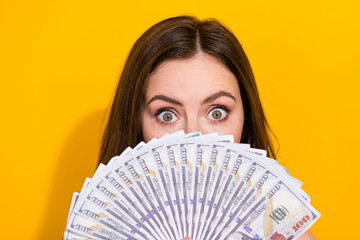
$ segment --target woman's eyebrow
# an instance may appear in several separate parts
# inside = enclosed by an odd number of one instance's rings
[[[151,98],[147,104],[147,106],[152,102],[156,100],[161,100],[177,105],[181,105],[179,106],[183,105],[178,101],[169,97],[168,97],[164,95],[155,95],[155,96]]]
[[[218,98],[224,96],[228,97],[232,99],[236,102],[236,99],[235,98],[231,93],[223,91],[219,91],[219,92],[213,94],[206,98],[203,102],[203,104],[212,102]]]

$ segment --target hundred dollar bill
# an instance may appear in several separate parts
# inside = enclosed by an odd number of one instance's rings
[[[242,216],[245,211],[257,201],[262,194],[264,190],[267,190],[272,187],[277,178],[275,175],[268,171],[260,165],[254,162],[246,175],[245,180],[241,182],[241,186],[239,185],[233,195],[231,200],[227,206],[222,214],[218,217],[219,219],[213,223],[210,229],[211,234],[205,239],[215,239],[220,233],[223,228],[230,226],[234,219],[236,219],[236,216]]]
[[[140,153],[136,154],[134,158],[126,162],[125,161],[125,166],[130,167],[134,166],[134,168],[138,167],[136,171],[144,176],[144,181],[148,183],[149,191],[154,195],[155,202],[158,206],[159,213],[162,214],[166,228],[168,231],[172,239],[179,239],[180,237],[179,233],[176,226],[174,219],[171,215],[172,214],[169,201],[165,192],[161,177],[159,173],[157,165],[163,164],[158,152],[154,153],[157,159],[154,158],[149,145],[148,148],[143,149]]]
[[[189,237],[191,236],[192,230],[193,218],[192,207],[193,201],[191,198],[191,182],[193,171],[193,164],[192,160],[195,155],[195,144],[193,138],[188,141],[184,141],[180,143],[181,159],[180,164],[181,168],[182,182],[183,188],[182,186],[183,191],[184,207],[185,215],[186,231]]]
[[[127,171],[125,166],[123,166],[123,162],[126,157],[131,156],[133,151],[137,151],[146,145],[141,141],[134,149],[128,148],[119,156],[114,157],[109,161],[112,163],[111,166],[107,165],[107,167],[101,173],[101,177],[109,182],[113,187],[117,189],[120,194],[123,198],[127,200],[129,204],[135,208],[139,212],[146,212],[144,216],[147,218],[151,218],[153,214],[155,214],[154,210],[150,210],[151,208],[148,201],[143,195],[139,194],[140,190],[134,182],[130,180],[131,176],[125,176]],[[154,220],[159,227],[159,225],[155,216]],[[150,142],[156,141],[153,138]],[[138,207],[143,207],[140,211]]]
[[[288,175],[289,173],[289,171],[284,167],[280,165],[278,165],[278,161],[277,160],[266,157],[267,152],[264,150],[260,149],[248,148],[250,149],[246,150],[247,152],[254,153],[265,158],[270,162],[276,164],[280,169],[281,167],[281,171],[286,172]],[[288,176],[292,182],[299,187],[301,187],[303,183],[299,180],[289,175]],[[310,198],[305,192],[303,195],[304,199],[305,199],[309,202],[310,202]]]
[[[91,180],[91,178],[86,178],[81,190],[80,193],[74,192],[73,194],[71,203],[67,220],[67,223],[70,217],[71,213],[75,207],[76,204],[78,200],[80,195],[84,193],[85,190],[89,184]],[[97,172],[101,171],[105,166],[101,165],[100,164],[99,169]]]
[[[203,195],[204,183],[204,178],[205,172],[208,167],[210,162],[211,148],[211,143],[205,142],[207,143],[197,142],[196,145],[196,157],[195,168],[194,173],[192,177],[192,183],[193,183],[191,196],[194,200],[193,209],[193,217],[194,221],[193,232],[191,235],[195,240],[196,238],[197,232],[200,226],[199,222],[201,206],[203,202],[202,199]]]
[[[211,202],[211,197],[213,194],[214,188],[221,165],[221,161],[225,158],[226,150],[227,148],[231,148],[235,150],[233,151],[243,150],[252,154],[250,155],[256,154],[261,156],[265,154],[266,156],[266,151],[250,148],[250,144],[243,144],[233,143],[232,144],[230,140],[230,144],[226,144],[218,142],[217,143],[213,143],[212,147],[211,160],[209,166],[206,170],[204,188],[203,199],[204,205],[203,203],[202,208],[200,211],[200,221],[198,233],[198,236],[202,236],[203,230],[204,229],[206,220],[209,218],[209,215],[213,209],[209,209]]]
[[[126,148],[120,155],[121,156],[115,156],[110,159],[106,166],[106,168],[111,169],[113,165],[118,164],[119,164],[119,162],[117,162],[125,156],[129,154],[136,148],[140,148],[144,146],[146,144],[143,142],[141,142],[133,149],[129,147]]]
[[[192,183],[193,177],[193,173],[195,169],[194,165],[196,164],[196,141],[208,140],[209,141],[215,137],[217,137],[213,135],[209,136],[210,135],[202,135],[195,138],[190,138],[180,142],[179,146],[181,159],[180,164],[181,172],[182,184],[184,203],[184,210],[186,218],[185,220],[186,226],[186,231],[189,237],[191,237],[193,232],[193,224],[194,216],[193,210],[194,210],[193,206],[194,202],[193,195],[193,187]]]
[[[206,230],[203,234],[203,239],[206,239],[210,231],[210,225],[217,217],[221,206],[224,206],[223,201],[227,203],[230,197],[235,189],[236,184],[239,180],[245,173],[252,163],[251,159],[246,158],[242,155],[232,149],[228,145],[223,162],[216,181],[214,190],[211,196],[210,207],[208,210],[208,216],[209,216],[206,220],[205,228]]]
[[[214,205],[218,193],[219,195],[219,190],[224,181],[223,174],[224,176],[224,171],[227,171],[230,159],[231,159],[231,155],[229,153],[227,148],[225,148],[224,158],[218,158],[217,160],[220,167],[218,168],[213,169],[214,173],[214,179],[212,184],[212,188],[209,195],[206,211],[206,215],[205,220],[202,224],[204,229],[207,229],[211,221],[209,220],[212,218],[213,212],[213,208],[216,208],[216,205]],[[215,145],[218,146],[220,145]]]
[[[147,235],[133,226],[129,226],[123,222],[117,219],[111,215],[104,209],[87,199],[77,206],[79,209],[73,212],[75,213],[99,223],[100,224],[106,226],[110,229],[117,233],[121,234],[125,234],[141,239],[148,239]]]
[[[277,239],[296,239],[309,229],[314,222],[321,216],[310,204],[303,200],[299,193],[281,179],[263,196],[241,219],[236,219],[237,224],[230,229],[226,229],[219,239],[230,239],[232,235],[240,234],[257,240],[266,239],[274,240]]]
[[[74,208],[79,199],[80,195],[82,195],[85,191],[89,185],[91,181],[91,178],[86,178],[82,187],[80,193],[78,193],[74,192],[73,194],[71,203],[69,212],[67,221],[69,220],[71,212]],[[100,164],[94,174],[94,177],[99,175],[105,168],[106,166],[104,164]]]
[[[149,238],[154,239],[158,239],[158,235],[152,231],[148,227],[144,222],[146,220],[140,220],[133,216],[127,209],[119,207],[115,204],[98,189],[94,188],[95,189],[89,189],[89,191],[86,191],[84,196],[88,201],[88,202],[98,206],[109,215],[110,215],[119,222],[122,226],[121,228],[127,229],[127,231],[133,233],[137,233],[142,232],[143,234],[147,234]],[[81,211],[80,208],[82,205],[82,201],[79,201],[77,205],[74,210],[75,213]],[[99,218],[95,220],[100,220]]]
[[[125,198],[121,198],[116,189],[109,183],[101,178],[107,168],[101,164],[98,168],[94,175],[90,183],[85,182],[84,186],[87,185],[86,189],[81,191],[79,201],[78,199],[78,204],[74,207],[74,211],[78,213],[80,211],[79,206],[83,206],[80,204],[87,199],[92,201],[92,203],[104,208],[104,210],[111,214],[121,222],[122,220],[122,225],[126,225],[129,227],[137,226],[143,228],[138,230],[132,229],[128,229],[128,232],[141,232],[146,235],[146,232],[150,232],[151,238],[157,239],[158,235],[153,231],[154,227],[151,219],[145,217],[138,212],[134,210],[133,206],[127,202]],[[103,219],[97,218],[94,220],[101,220]],[[132,223],[133,224],[128,220],[131,219]],[[108,217],[106,220],[110,220]]]
[[[69,230],[66,230],[64,236],[64,240],[94,240],[93,238],[87,237],[77,233],[73,232]]]
[[[174,186],[173,177],[171,171],[175,171],[170,169],[171,161],[174,161],[173,156],[170,161],[167,149],[168,144],[172,145],[172,142],[176,142],[179,140],[171,141],[171,139],[165,142],[161,141],[160,143],[151,145],[151,151],[156,164],[155,170],[156,174],[160,179],[160,189],[164,200],[165,208],[170,207],[170,215],[168,215],[169,218],[174,219],[174,223],[171,219],[172,226],[177,234],[177,238],[181,239],[185,237],[183,229],[183,223],[181,219],[181,210],[179,206],[180,202],[175,192],[177,190]],[[153,167],[149,163],[148,166]],[[155,169],[149,169],[150,171]]]
[[[297,179],[289,175],[289,171],[284,167],[280,165],[279,164],[277,160],[264,156],[261,157],[252,155],[251,157],[253,157],[255,161],[257,161],[273,171],[273,172],[277,172],[287,179],[285,180],[287,181],[297,188],[299,192],[305,201],[306,200],[309,204],[311,199],[309,195],[300,188],[301,187],[303,183]],[[249,156],[251,155],[246,155]]]
[[[133,219],[138,222],[141,226],[149,232],[151,232],[151,236],[154,233],[152,233],[155,229],[155,232],[160,232],[152,218],[149,218],[151,217],[145,215],[142,211],[138,211],[139,209],[140,208],[135,208],[128,200],[121,195],[119,195],[117,189],[111,185],[107,181],[101,180],[99,180],[96,185],[96,189],[98,189],[106,195],[117,207],[121,209],[125,212]],[[158,238],[158,235],[153,236],[157,238]],[[141,223],[144,223],[144,226],[141,225]]]
[[[213,141],[225,143],[233,143],[234,139],[232,135],[226,135],[222,136],[218,136],[210,138],[206,138],[206,140],[202,141],[197,141],[196,146],[196,152],[195,171],[192,177],[192,181],[193,185],[192,190],[192,194],[194,201],[193,209],[194,215],[194,226],[192,235],[194,239],[196,239],[201,226],[202,221],[201,216],[203,213],[206,204],[206,200],[207,190],[206,174],[211,164],[212,157],[212,153]]]
[[[218,234],[222,227],[226,226],[230,226],[234,219],[238,218],[242,218],[244,212],[250,207],[254,205],[261,195],[263,193],[269,190],[279,177],[281,177],[289,182],[290,182],[289,178],[283,171],[283,169],[279,169],[277,165],[268,160],[264,158],[257,158],[253,156],[256,161],[250,169],[250,173],[246,174],[251,176],[253,181],[259,179],[251,188],[243,189],[238,188],[227,208],[224,212],[229,212],[228,218],[224,218],[225,215],[221,216],[224,220],[221,219],[217,225],[217,229],[216,233]],[[210,236],[212,237],[207,239],[213,239],[213,235]],[[261,176],[261,178],[258,177]]]
[[[128,147],[119,155],[121,156],[115,156],[110,159],[106,166],[109,170],[109,167],[111,170],[113,164],[114,166],[116,162],[117,166],[118,165],[122,158],[129,154],[133,151],[137,151],[141,149],[142,147],[146,146],[146,143],[142,141],[138,143],[134,148]],[[157,141],[155,137],[154,139],[150,140],[149,143]]]
[[[222,239],[287,239],[296,239],[311,226],[306,225],[310,221],[315,222],[308,213],[295,223],[291,222],[294,215],[290,207],[283,205],[279,207],[270,205],[267,196],[281,181],[297,198],[303,205],[311,208],[309,196],[300,188],[302,183],[289,175],[288,171],[275,160],[266,157],[266,151],[252,148],[247,144],[221,142],[224,136],[193,134],[186,134],[182,132],[164,136],[159,139],[153,139],[147,143],[140,143],[134,149],[128,148],[120,155],[111,159],[107,166],[100,165],[92,179],[87,179],[79,195],[74,193],[71,204],[64,239],[135,239],[170,240],[188,237],[205,240]],[[274,198],[277,202],[283,201],[282,196]],[[71,225],[70,221],[78,220],[78,225]],[[264,220],[268,218],[274,220],[272,224]],[[295,232],[290,234],[291,227]]]
[[[243,154],[248,157],[253,158],[254,158],[254,160],[262,162],[262,163],[268,167],[276,168],[276,171],[283,174],[284,175],[286,175],[287,179],[298,188],[300,188],[301,187],[303,183],[297,179],[289,175],[289,171],[284,167],[280,165],[279,164],[277,160],[267,157],[266,156],[266,151],[261,149],[250,148],[246,149],[242,148],[241,144],[233,144],[232,147],[234,149],[238,149],[239,151],[243,151]],[[311,199],[310,196],[303,191],[301,191],[301,195],[306,201],[310,202]]]
[[[228,213],[231,207],[233,202],[238,198],[243,196],[246,188],[249,189],[251,186],[253,181],[257,179],[257,174],[253,174],[256,169],[256,164],[251,159],[247,158],[238,151],[235,163],[229,168],[230,170],[225,182],[226,182],[220,195],[220,198],[215,202],[216,206],[213,216],[209,225],[204,233],[203,239],[212,239],[215,228],[221,228],[220,226],[224,218]]]
[[[170,233],[164,220],[163,216],[160,212],[160,208],[157,204],[155,199],[142,172],[141,173],[141,168],[134,159],[133,153],[130,153],[122,159],[120,166],[116,166],[114,173],[107,174],[105,177],[111,179],[113,183],[115,179],[125,186],[128,191],[124,191],[127,193],[132,193],[128,196],[134,195],[134,207],[136,206],[140,209],[145,209],[147,218],[152,216],[154,221],[157,225],[161,232],[159,232],[161,239],[171,239],[169,233]],[[129,162],[131,160],[134,162]],[[140,204],[136,203],[139,202]]]
[[[81,190],[80,193],[74,192],[72,198],[68,215],[67,222],[68,223],[71,213],[73,210],[79,198],[79,195],[84,192],[91,180],[90,178],[86,178]],[[68,234],[69,236],[69,233]],[[65,236],[64,237],[65,239]]]
[[[159,159],[165,159],[166,164],[165,165],[169,166],[168,174],[168,178],[165,176],[166,181],[170,180],[170,185],[174,189],[172,197],[176,212],[180,216],[175,218],[179,221],[180,217],[180,222],[179,233],[184,236],[188,236],[187,231],[185,224],[187,224],[185,213],[184,204],[182,179],[180,166],[181,156],[180,149],[178,143],[183,141],[185,139],[190,139],[194,142],[197,137],[203,137],[200,132],[193,132],[184,135],[180,138],[176,138],[173,140],[166,140],[166,144],[161,144],[166,146],[167,160],[161,149],[156,151],[162,155]],[[208,134],[205,136],[217,136],[217,134]],[[171,188],[167,190],[171,193]],[[166,185],[169,186],[169,184],[167,181]],[[165,170],[167,168],[162,168]]]
[[[216,177],[218,172],[220,168],[221,162],[225,157],[226,151],[226,147],[220,143],[213,143],[212,146],[210,161],[209,166],[205,174],[206,175],[205,179],[203,195],[203,209],[201,209],[199,224],[199,229],[197,235],[197,236],[201,236],[202,230],[203,230],[205,226],[206,220],[210,215],[209,209],[211,201],[211,195],[213,191],[216,180]]]
[[[278,161],[277,160],[266,157],[267,153],[266,150],[250,148],[246,150],[244,150],[250,153],[254,153],[260,156],[265,158],[270,162],[276,164],[280,169],[281,167],[282,171],[287,173],[288,175],[289,173],[289,172],[285,167],[278,165]],[[301,181],[289,175],[288,176],[292,182],[299,187],[303,184]],[[309,202],[310,202],[310,198],[305,192],[303,195],[304,199],[305,199]],[[235,143],[234,147],[238,147],[240,145],[236,144]]]
[[[77,214],[73,213],[71,213],[71,214],[67,228],[67,230],[69,230],[72,232],[77,233],[81,235],[96,239],[102,239],[119,240],[138,239],[138,238],[125,234],[126,235],[116,233],[110,230],[106,227],[96,222]]]
[[[140,189],[131,175],[127,170],[125,166],[119,165],[121,166],[114,166],[115,171],[105,171],[103,179],[105,179],[116,189],[123,199],[129,203],[144,219],[149,219],[150,222],[155,224],[152,228],[155,232],[159,234],[160,239],[168,239],[167,233],[162,222],[161,217],[158,212],[155,206],[151,206],[151,202],[149,202],[149,196],[146,197]]]
[[[244,150],[246,152],[252,153],[258,155],[262,157],[266,157],[267,153],[267,151],[265,150],[253,148],[250,147],[250,145],[244,144],[233,144],[232,147],[234,149]]]
[[[246,187],[243,181],[238,185],[237,189],[232,196],[231,200],[223,212],[218,221],[213,222],[213,225],[210,230],[211,232],[216,225],[217,235],[223,226],[228,226],[233,219],[237,216],[241,216],[248,208],[254,204],[262,193],[267,191],[277,179],[279,177],[281,177],[291,184],[291,180],[287,174],[278,164],[263,157],[259,157],[242,152],[242,154],[247,156],[249,158],[253,158],[254,161],[249,171],[246,175],[245,181],[247,182]],[[208,239],[213,239],[213,232]],[[257,181],[255,185],[253,185],[254,181]],[[295,189],[297,187],[294,185]]]
[[[185,211],[185,207],[184,192],[183,188],[184,188],[182,172],[181,163],[182,158],[181,151],[179,143],[185,139],[189,139],[194,142],[199,137],[206,138],[210,137],[217,136],[217,134],[208,134],[204,136],[199,132],[194,132],[186,134],[182,139],[177,139],[170,142],[166,142],[166,151],[168,155],[168,164],[170,167],[170,180],[172,184],[174,190],[175,198],[174,203],[176,203],[177,211],[179,215],[182,232],[184,237],[188,237],[190,236],[187,231],[188,227],[188,222],[186,219],[186,215],[187,211]]]
[[[170,177],[173,184],[176,201],[180,219],[182,224],[182,230],[184,237],[185,237],[189,236],[187,232],[187,227],[186,214],[184,205],[184,201],[183,178],[181,172],[181,168],[180,164],[181,160],[181,155],[180,148],[177,140],[175,143],[169,143],[166,147],[168,155],[170,168],[170,173],[171,171]]]
[[[124,159],[124,165],[127,171],[127,177],[136,183],[138,188],[140,189],[142,193],[150,204],[153,210],[158,217],[161,225],[165,228],[167,235],[168,239],[175,239],[174,229],[169,226],[168,217],[166,210],[163,203],[159,198],[159,186],[157,181],[156,189],[151,178],[155,173],[154,171],[150,171],[144,159],[140,157],[137,153],[136,156],[130,156],[126,159]],[[152,160],[149,152],[146,148],[146,154],[147,152],[150,160]]]
[[[192,138],[190,138],[187,140],[181,141],[179,145],[181,153],[181,164],[180,162],[182,179],[183,183],[184,205],[186,216],[186,224],[188,236],[193,236],[193,232],[195,228],[194,215],[197,203],[197,201],[193,198],[197,196],[197,192],[194,188],[199,186],[194,182],[198,183],[197,180],[195,181],[196,158],[197,150],[197,142],[204,141],[202,142],[224,141],[226,142],[233,141],[233,136],[219,136],[216,134],[207,134]]]
[[[71,203],[68,215],[67,221],[67,223],[70,217],[70,215],[72,211],[73,210],[76,203],[78,199],[79,195],[79,193],[75,192],[73,194]]]

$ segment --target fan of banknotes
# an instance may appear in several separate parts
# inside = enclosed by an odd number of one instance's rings
[[[302,183],[289,175],[285,168],[279,165],[276,160],[266,157],[266,151],[252,148],[247,144],[234,143],[233,136],[212,134],[203,135],[198,132],[186,134],[180,131],[146,143],[142,142],[132,149],[128,148],[119,156],[112,158],[108,164],[99,166],[92,179],[86,179],[80,193],[74,193],[63,239],[94,239],[145,240],[179,240],[187,238],[203,240],[226,239],[269,239],[273,240],[296,239],[309,229],[320,216],[319,212],[310,205],[310,198],[301,188]]]

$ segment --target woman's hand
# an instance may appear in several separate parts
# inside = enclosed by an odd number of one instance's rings
[[[306,231],[299,239],[300,240],[316,240],[315,236],[312,234],[310,230]]]

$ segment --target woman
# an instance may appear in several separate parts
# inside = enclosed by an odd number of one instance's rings
[[[186,132],[199,131],[206,133],[216,132],[220,134],[233,134],[236,142],[250,143],[252,147],[267,150],[269,157],[277,158],[271,140],[271,132],[262,108],[254,76],[248,59],[236,37],[226,28],[217,21],[213,19],[202,21],[190,16],[182,16],[164,20],[156,24],[146,31],[135,43],[125,64],[116,92],[105,130],[102,143],[99,162],[106,164],[113,156],[118,155],[128,146],[133,147],[141,141],[148,141],[153,138],[182,129]],[[308,231],[299,239],[314,239],[313,235]]]

